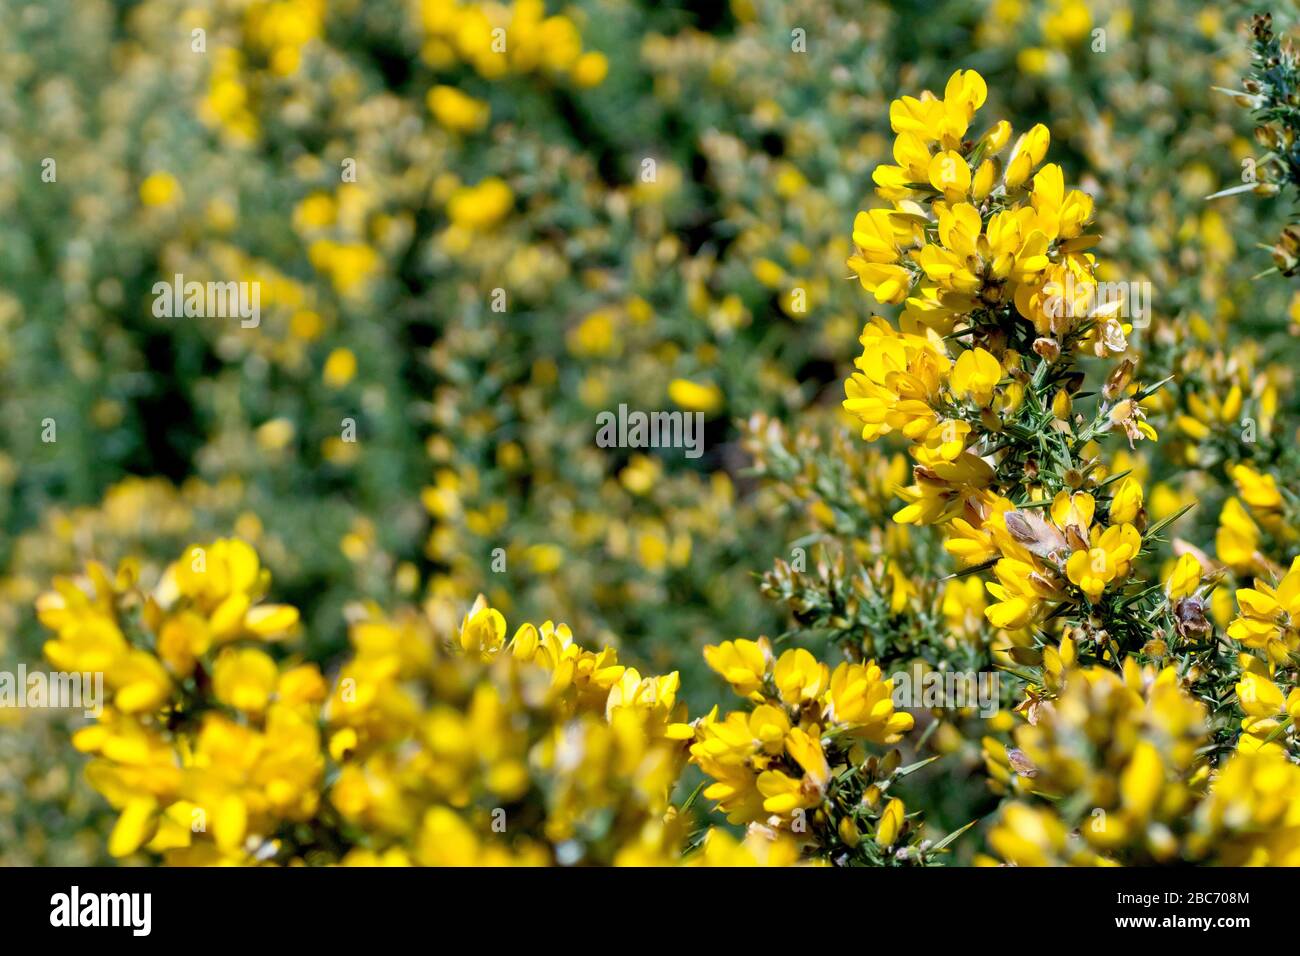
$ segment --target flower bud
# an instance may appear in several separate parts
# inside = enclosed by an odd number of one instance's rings
[[[859,830],[851,817],[845,816],[840,821],[838,828],[839,836],[844,843],[851,848],[855,848],[859,845],[861,838]]]

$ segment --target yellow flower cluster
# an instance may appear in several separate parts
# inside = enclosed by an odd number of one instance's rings
[[[248,5],[244,15],[244,33],[250,45],[265,57],[272,72],[280,76],[288,76],[298,71],[301,61],[301,50],[311,40],[323,34],[326,11],[326,0],[261,0]]]
[[[38,598],[39,619],[56,634],[44,647],[48,660],[65,672],[103,672],[110,697],[98,722],[77,732],[74,745],[95,756],[86,770],[90,781],[120,813],[108,847],[114,856],[128,855],[147,841],[151,849],[189,862],[242,853],[249,835],[267,831],[273,822],[306,820],[315,812],[323,763],[313,711],[325,697],[326,685],[314,665],[281,666],[262,648],[290,636],[299,623],[294,607],[259,603],[270,580],[253,549],[240,540],[222,539],[205,548],[194,547],[169,567],[148,595],[137,587],[135,562],[124,561],[112,577],[102,565],[90,564],[84,580],[57,579],[53,590]],[[202,845],[191,839],[196,831],[211,835]]]
[[[716,802],[731,822],[786,835],[821,852],[859,852],[864,829],[886,852],[899,841],[905,818],[902,801],[881,797],[898,765],[896,750],[884,762],[868,758],[865,744],[894,745],[913,725],[912,715],[894,709],[891,684],[875,664],[840,663],[833,672],[805,649],[791,649],[776,657],[767,638],[754,641],[740,639],[705,648],[705,660],[750,706],[719,717],[717,706],[698,722],[690,759],[714,780],[702,793]]]
[[[459,0],[420,0],[420,22],[426,34],[420,56],[435,69],[448,69],[460,61],[471,65],[485,79],[499,79],[510,74],[544,73],[568,77],[576,84],[585,88],[601,84],[609,67],[603,53],[584,50],[576,22],[564,15],[546,16],[544,0],[515,0],[510,4],[463,2]],[[448,108],[447,113],[464,114],[465,110]]]
[[[1192,857],[1216,852],[1218,862],[1226,866],[1300,866],[1300,768],[1277,753],[1236,753],[1222,768],[1207,799],[1196,809],[1196,831],[1188,840]]]
[[[316,270],[329,280],[335,291],[346,298],[361,299],[371,280],[379,273],[382,261],[380,255],[368,239],[385,222],[392,223],[377,212],[377,196],[372,191],[356,183],[344,183],[332,192],[320,191],[310,193],[298,203],[293,216],[295,227],[307,245],[308,260]]]
[[[213,67],[209,76],[206,94],[200,104],[200,117],[210,126],[217,129],[233,143],[244,145],[256,141],[261,134],[257,101],[266,82],[291,76],[300,71],[304,47],[324,35],[326,0],[260,0],[246,5],[235,45],[224,42],[224,37],[213,36]],[[211,25],[191,12],[195,30],[207,30]],[[204,33],[202,52],[207,52],[207,37]]]
[[[1138,567],[1151,539],[1180,512],[1162,499],[1159,523],[1150,526],[1140,477],[1147,467],[1126,454],[1103,460],[1098,439],[1118,430],[1132,443],[1157,438],[1146,413],[1171,406],[1137,385],[1120,298],[1107,298],[1094,274],[1091,198],[1065,188],[1059,167],[1044,165],[1049,136],[1041,125],[1019,136],[1004,163],[998,155],[1013,140],[1009,125],[999,122],[977,138],[966,134],[987,92],[978,73],[957,71],[941,96],[901,97],[890,108],[895,163],[875,170],[878,193],[891,206],[858,214],[849,265],[880,304],[901,307],[896,324],[873,317],[843,403],[869,441],[900,433],[915,464],[896,522],[940,527],[947,552],[969,571],[992,570],[985,620],[997,631],[994,660],[1026,682],[1012,745],[989,735],[983,744],[993,789],[1012,796],[987,841],[1001,860],[1029,865],[1199,860],[1274,862],[1292,853],[1294,818],[1264,797],[1251,802],[1243,790],[1261,780],[1268,796],[1294,794],[1293,723],[1300,711],[1294,656],[1300,648],[1300,563],[1287,575],[1264,554],[1272,544],[1294,544],[1285,496],[1273,476],[1246,461],[1225,465],[1238,493],[1223,508],[1217,542],[1220,561],[1237,574],[1263,574],[1236,594],[1240,612],[1227,631],[1247,652],[1224,661],[1211,636],[1223,602],[1212,595],[1226,571],[1200,550],[1182,543],[1160,589]],[[1191,393],[1181,433],[1204,439],[1201,420],[1234,424],[1248,397],[1271,420],[1270,384],[1239,366],[1223,373],[1236,382],[1220,401]],[[1233,739],[1220,713],[1235,706],[1244,714],[1233,757],[1216,767],[1208,743]],[[1116,360],[1091,404],[1085,407],[1083,355]]]
[[[1092,198],[1077,190],[1066,190],[1060,166],[1043,163],[1051,136],[1041,123],[1017,138],[1004,162],[999,156],[1011,142],[1012,128],[1000,120],[975,142],[966,141],[967,130],[988,93],[983,78],[974,71],[958,71],[950,78],[942,100],[927,91],[920,99],[905,96],[890,105],[896,165],[879,166],[873,175],[878,193],[893,206],[859,213],[854,225],[855,254],[848,261],[864,287],[881,303],[907,304],[901,321],[905,331],[933,329],[947,336],[958,323],[979,330],[991,313],[1010,306],[1037,331],[1034,348],[1042,353],[1091,343],[1098,354],[1124,351],[1124,331],[1113,314],[1088,315],[1097,306],[1093,256],[1085,252],[1097,239],[1083,232],[1092,214]],[[995,356],[977,353],[967,362],[964,393],[986,408],[1001,376],[990,361]]]
[[[345,819],[402,846],[427,844],[431,852],[414,856],[421,863],[489,862],[491,858],[438,856],[437,839],[427,834],[427,806],[446,804],[480,816],[484,832],[491,833],[494,821],[511,833],[510,814],[521,814],[532,838],[516,844],[516,852],[529,862],[670,861],[676,832],[666,820],[667,799],[685,757],[681,742],[693,734],[676,699],[678,676],[646,677],[619,664],[612,649],[594,653],[578,647],[566,625],[523,625],[507,643],[504,617],[480,599],[465,617],[452,655],[439,651],[420,615],[401,620],[367,619],[353,624],[354,657],[343,668],[326,710],[332,755],[342,767],[331,799]],[[545,789],[544,806],[521,810],[533,787]],[[465,844],[490,848],[463,822],[457,824]]]
[[[1239,678],[1230,691],[1242,715],[1236,749],[1245,752],[1267,751],[1277,755],[1294,754],[1297,720],[1300,716],[1300,557],[1293,558],[1288,569],[1269,555],[1291,553],[1299,536],[1291,508],[1274,475],[1245,463],[1234,463],[1226,469],[1237,493],[1224,501],[1215,538],[1216,557],[1239,582],[1252,585],[1235,589],[1236,614],[1225,624],[1226,635],[1242,647],[1237,659]]]
[[[1166,859],[1178,849],[1170,828],[1186,810],[1191,798],[1186,781],[1205,733],[1205,708],[1184,693],[1174,668],[1144,672],[1130,658],[1121,677],[1108,668],[1094,667],[1072,672],[1056,701],[1040,706],[1034,723],[1019,726],[1014,735],[1016,746],[1012,751],[990,738],[984,742],[992,776],[1018,789],[1069,803],[1068,811],[1084,821],[1078,830],[1088,851],[1103,853],[1144,840],[1153,856]],[[1007,820],[990,837],[990,845],[1008,860],[1037,866],[1047,862],[1046,847],[1015,822],[1020,811],[1011,811]]]
[[[1300,769],[1276,751],[1241,752],[1231,756],[1212,778],[1205,745],[1209,728],[1206,707],[1188,695],[1174,668],[1142,668],[1129,658],[1120,675],[1106,668],[1067,669],[1058,699],[1037,709],[1034,722],[1017,728],[1014,748],[986,737],[983,750],[992,780],[1021,795],[1004,807],[987,841],[1000,860],[1017,865],[1112,865],[1117,862],[1166,862],[1180,857],[1229,865],[1294,865],[1300,858]],[[986,865],[997,861],[985,856],[976,861]]]
[[[1266,556],[1265,531],[1283,544],[1294,544],[1300,535],[1284,518],[1284,499],[1273,475],[1261,472],[1246,463],[1233,464],[1227,469],[1237,492],[1225,501],[1219,517],[1219,525],[1215,537],[1216,556],[1239,576],[1262,572],[1279,578],[1284,571]]]
[[[906,502],[894,521],[943,527],[948,551],[969,567],[993,567],[987,619],[1028,652],[1024,631],[1065,603],[1096,605],[1125,584],[1142,547],[1145,516],[1141,486],[1131,477],[1109,477],[1098,456],[1097,436],[1120,429],[1131,441],[1156,438],[1140,406],[1132,359],[1120,361],[1107,380],[1091,424],[1072,407],[1084,380],[1073,359],[1084,352],[1111,357],[1127,351],[1126,327],[1117,315],[1125,301],[1101,297],[1089,249],[1098,239],[1085,233],[1093,201],[1079,190],[1066,190],[1060,166],[1043,164],[1050,137],[1039,124],[1012,141],[1012,128],[1002,120],[974,141],[966,135],[987,91],[979,73],[958,70],[942,95],[905,96],[890,105],[896,164],[876,168],[877,193],[892,206],[857,214],[850,266],[878,302],[904,305],[896,328],[881,317],[868,322],[856,371],[846,382],[844,409],[860,421],[867,441],[897,431],[911,443],[913,483],[899,492]]]
[[[93,563],[82,579],[61,579],[38,602],[40,620],[56,634],[45,646],[50,663],[68,671],[103,671],[111,697],[99,720],[75,734],[77,748],[94,756],[86,771],[91,784],[120,812],[108,848],[119,858],[143,850],[177,864],[323,862],[443,865],[574,862],[678,863],[683,835],[668,801],[694,734],[677,699],[678,674],[647,678],[618,663],[614,650],[586,651],[563,624],[523,625],[508,642],[504,617],[480,599],[467,614],[454,640],[440,640],[427,616],[411,609],[389,618],[368,605],[351,611],[352,655],[332,678],[272,645],[290,639],[299,621],[294,608],[259,602],[270,580],[252,548],[235,538],[192,547],[145,590],[131,561],[112,574]],[[767,858],[766,849],[728,846],[724,836],[703,856]]]
[[[1226,628],[1227,636],[1243,646],[1238,658],[1240,677],[1233,690],[1243,717],[1236,749],[1249,752],[1264,751],[1283,756],[1295,752],[1300,711],[1300,557],[1295,558],[1285,573],[1260,552],[1259,529],[1236,498],[1229,498],[1222,514],[1218,537],[1220,557],[1234,545],[1242,547],[1241,562],[1236,567],[1259,568],[1267,577],[1254,577],[1253,586],[1236,589],[1237,614]],[[1270,478],[1241,465],[1234,470],[1234,478],[1251,511],[1272,529],[1274,540],[1287,533],[1288,525],[1281,520],[1282,500]]]

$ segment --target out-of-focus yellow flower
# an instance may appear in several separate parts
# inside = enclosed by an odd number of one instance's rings
[[[722,390],[712,383],[698,383],[690,380],[678,378],[671,381],[668,387],[669,398],[678,406],[689,412],[702,412],[707,415],[713,415],[720,411],[725,403]]]
[[[174,176],[166,172],[156,172],[151,174],[142,181],[139,188],[140,201],[147,207],[163,207],[175,204],[181,197],[181,186]]]
[[[214,693],[219,701],[238,710],[259,715],[265,709],[277,684],[278,672],[275,662],[266,654],[257,648],[226,648],[217,658],[212,676]]]
[[[488,177],[476,185],[461,187],[452,194],[447,205],[448,216],[454,225],[476,231],[487,231],[497,225],[507,216],[514,204],[514,196],[508,185],[498,177]]]
[[[589,51],[579,57],[572,68],[571,73],[575,83],[581,87],[588,88],[597,86],[604,82],[608,72],[608,60],[604,54],[594,51]]]
[[[1220,512],[1219,523],[1215,538],[1216,556],[1237,573],[1248,573],[1259,566],[1259,545],[1261,532],[1237,498],[1229,497]]]
[[[336,389],[346,386],[355,376],[357,369],[357,361],[353,352],[349,349],[340,347],[333,350],[327,358],[323,368],[322,375],[323,381],[328,387]]]
[[[490,114],[490,107],[484,102],[477,100],[454,87],[439,84],[429,91],[427,98],[429,108],[439,123],[446,128],[457,132],[466,133],[477,132],[487,125]]]

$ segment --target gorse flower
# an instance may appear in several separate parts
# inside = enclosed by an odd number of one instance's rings
[[[436,636],[428,619],[411,610],[390,618],[366,609],[351,624],[353,652],[330,683],[314,665],[269,652],[270,640],[286,641],[298,618],[291,607],[256,603],[270,583],[252,548],[235,538],[191,548],[146,591],[126,564],[114,576],[92,564],[83,580],[62,579],[39,602],[42,621],[56,632],[46,651],[57,667],[105,670],[114,697],[97,722],[76,733],[76,747],[95,756],[86,770],[90,781],[120,813],[108,847],[114,856],[153,852],[173,863],[364,862],[443,864],[604,861],[676,862],[682,838],[667,801],[686,757],[684,742],[695,735],[676,696],[678,675],[646,676],[619,664],[612,649],[594,653],[578,646],[566,625],[524,625],[506,642],[504,616],[479,599],[454,635]]]
[[[872,319],[862,334],[863,353],[846,385],[845,409],[861,421],[868,441],[896,431],[910,441],[914,482],[899,491],[906,503],[894,520],[942,527],[948,551],[968,566],[991,566],[996,578],[985,615],[994,628],[1020,632],[1071,606],[1097,607],[1125,588],[1143,544],[1143,489],[1131,476],[1109,482],[1097,454],[1097,438],[1119,430],[1131,441],[1156,438],[1139,405],[1147,393],[1131,383],[1136,364],[1127,358],[1113,368],[1090,423],[1074,413],[1084,378],[1075,360],[1085,352],[1111,358],[1127,351],[1127,329],[1117,314],[1122,301],[1100,302],[1088,226],[1094,207],[1088,194],[1066,188],[1060,167],[1044,163],[1051,135],[1041,124],[1016,138],[1004,163],[997,156],[1013,141],[1010,126],[1000,121],[979,138],[965,136],[986,96],[985,83],[973,70],[952,75],[941,99],[929,93],[896,101],[891,110],[897,165],[877,169],[878,194],[893,205],[857,215],[851,266],[878,301],[905,305],[896,328],[881,318]]]
[[[876,169],[877,194],[890,205],[857,214],[849,265],[877,303],[901,307],[895,323],[876,316],[867,323],[842,407],[859,421],[864,440],[901,435],[914,462],[894,522],[938,527],[946,550],[968,573],[992,572],[982,613],[991,628],[994,660],[1021,679],[1023,698],[1015,709],[1026,720],[1011,737],[985,736],[984,756],[994,790],[1017,795],[989,836],[989,845],[1005,862],[1089,864],[1225,855],[1238,834],[1220,830],[1218,848],[1197,842],[1209,818],[1215,793],[1204,741],[1223,727],[1197,698],[1233,701],[1230,680],[1241,667],[1235,698],[1242,717],[1239,751],[1285,753],[1290,745],[1290,688],[1267,679],[1278,668],[1292,675],[1297,647],[1291,598],[1300,570],[1284,576],[1262,553],[1266,536],[1286,535],[1285,502],[1271,476],[1245,462],[1228,465],[1238,493],[1224,509],[1217,543],[1221,559],[1238,572],[1264,571],[1273,578],[1237,592],[1241,611],[1227,633],[1264,657],[1244,656],[1235,666],[1211,640],[1210,597],[1223,574],[1211,560],[1186,549],[1161,584],[1148,580],[1141,564],[1177,511],[1152,524],[1139,472],[1103,457],[1102,442],[1115,433],[1130,447],[1159,437],[1148,419],[1160,396],[1139,384],[1121,299],[1107,298],[1096,277],[1091,197],[1066,188],[1061,168],[1046,161],[1050,135],[1039,125],[1014,140],[1006,122],[967,135],[987,92],[977,73],[957,71],[940,96],[903,97],[891,107],[895,164]],[[1240,387],[1213,411],[1204,399],[1195,419],[1236,417],[1244,400]],[[1084,355],[1108,360],[1112,367],[1094,393],[1086,393]]]
[[[766,638],[757,642],[737,641],[706,648],[705,658],[751,706],[719,717],[717,707],[696,724],[690,759],[713,780],[702,794],[717,803],[731,822],[782,834],[813,856],[846,854],[845,858],[879,863],[881,848],[891,848],[902,831],[905,818],[902,802],[896,799],[881,807],[878,794],[899,774],[897,750],[881,761],[865,757],[864,743],[886,746],[898,742],[913,725],[912,715],[895,710],[890,684],[874,664],[840,663],[833,672],[802,648],[787,650],[774,660]],[[890,838],[863,844],[859,835],[876,829]]]
[[[1235,593],[1241,612],[1228,628],[1228,636],[1249,647],[1263,650],[1273,664],[1294,668],[1293,654],[1300,649],[1300,556],[1275,587],[1256,579],[1254,588],[1242,588]]]

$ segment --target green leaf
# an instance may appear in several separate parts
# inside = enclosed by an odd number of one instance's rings
[[[892,777],[899,778],[907,776],[942,758],[945,755],[939,754],[924,759],[897,769]]]
[[[957,839],[971,828],[978,822],[978,818],[971,821],[959,829],[949,834],[932,846],[932,852],[939,852],[944,850]]]
[[[1156,536],[1165,528],[1180,518],[1194,507],[1195,503],[1183,507],[1176,513],[1158,522],[1147,530],[1143,538]]]

